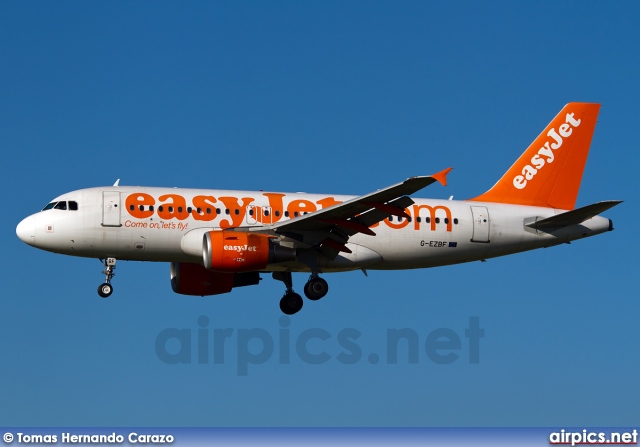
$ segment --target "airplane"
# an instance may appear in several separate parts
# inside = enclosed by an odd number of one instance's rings
[[[233,288],[259,284],[260,274],[269,273],[286,286],[280,302],[280,310],[289,316],[301,310],[304,300],[293,289],[292,272],[310,273],[303,294],[310,300],[319,300],[328,293],[328,282],[319,275],[331,272],[412,269],[435,267],[475,261],[558,245],[613,230],[613,221],[599,215],[622,201],[610,200],[575,208],[576,201],[600,106],[593,103],[568,103],[490,190],[476,197],[461,201],[411,198],[414,193],[434,183],[446,185],[449,168],[428,176],[418,176],[362,196],[126,186],[115,185],[77,190],[55,198],[40,211],[22,220],[16,228],[17,236],[25,243],[40,249],[61,254],[99,259],[104,265],[105,282],[98,287],[98,294],[105,299],[112,294],[116,260],[169,262],[172,290],[178,294],[204,296],[230,293]]]

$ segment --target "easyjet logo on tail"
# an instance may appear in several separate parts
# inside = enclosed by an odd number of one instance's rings
[[[574,118],[574,113],[566,113],[565,123],[561,124],[558,128],[551,128],[546,134],[550,138],[538,151],[530,160],[530,164],[526,164],[522,169],[521,174],[517,175],[513,178],[513,184],[515,188],[522,190],[527,186],[527,182],[532,180],[538,172],[541,169],[547,164],[552,164],[555,158],[554,152],[562,147],[564,140],[572,135],[574,128],[580,126],[582,120]]]

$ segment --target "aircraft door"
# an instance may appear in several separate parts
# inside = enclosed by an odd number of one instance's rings
[[[120,191],[103,191],[103,209],[102,226],[115,227],[121,226],[120,207]]]
[[[259,206],[247,206],[246,218],[247,224],[252,225],[261,224],[270,224],[273,222],[272,213],[272,208],[268,206],[263,207]]]
[[[488,209],[484,206],[471,206],[472,215],[473,219],[473,233],[471,241],[476,242],[488,243],[490,241],[489,238],[490,223]]]

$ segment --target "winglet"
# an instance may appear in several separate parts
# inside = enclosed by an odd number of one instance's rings
[[[430,176],[436,180],[444,186],[447,186],[446,177],[449,172],[454,168],[450,167],[448,168]]]

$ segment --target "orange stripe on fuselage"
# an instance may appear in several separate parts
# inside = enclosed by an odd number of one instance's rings
[[[245,222],[248,207],[252,207],[255,212],[253,217],[260,223],[274,223],[283,220],[285,208],[291,218],[335,205],[341,202],[330,196],[313,201],[296,197],[285,205],[286,193],[261,193],[268,201],[268,205],[261,206],[255,205],[256,198],[248,197],[237,197],[230,195],[231,191],[226,191],[224,196],[218,197],[211,195],[196,195],[190,199],[180,194],[160,194],[157,198],[145,192],[133,192],[125,198],[125,211],[133,218],[141,220],[156,216],[164,221],[192,219],[197,221],[208,222],[220,219],[218,226],[222,228],[239,227]],[[405,217],[401,221],[397,218],[392,221],[386,218],[381,222],[391,229],[401,229],[408,227],[416,230],[427,229],[431,231],[437,231],[436,217],[442,218],[446,231],[451,233],[453,218],[451,210],[447,205],[431,205],[420,203],[404,209]],[[265,217],[262,209],[266,206],[270,208],[269,216]],[[221,208],[221,214],[217,214],[216,207]],[[377,227],[379,222],[370,227]]]

